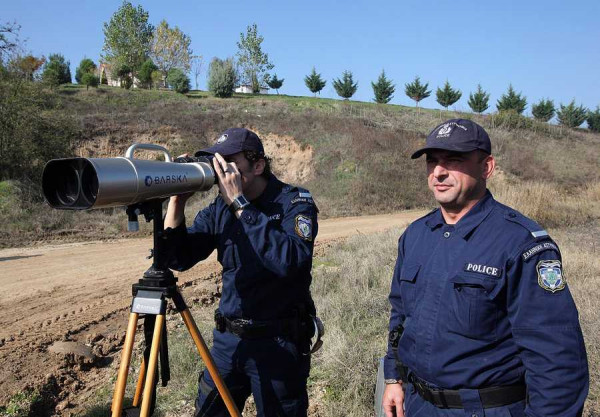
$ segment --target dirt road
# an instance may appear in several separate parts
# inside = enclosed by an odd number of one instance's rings
[[[113,371],[111,364],[123,341],[131,295],[131,287],[151,263],[146,257],[152,244],[150,238],[103,242],[83,243],[27,248],[0,250],[0,286],[2,290],[0,322],[0,404],[5,404],[11,396],[29,387],[41,390],[48,402],[44,407],[56,408],[56,412],[65,414],[84,399],[97,386],[105,382]],[[408,211],[396,214],[328,219],[320,222],[316,250],[322,252],[328,243],[358,233],[367,234],[406,224],[424,213],[417,211]],[[190,304],[211,304],[219,297],[220,267],[213,255],[206,261],[178,276],[184,295]]]

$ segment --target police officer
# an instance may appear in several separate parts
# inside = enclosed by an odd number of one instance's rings
[[[486,181],[493,173],[495,164],[488,135],[482,127],[470,120],[452,119],[436,127],[427,137],[426,146],[413,154],[413,159],[426,155],[428,185],[440,207],[411,224],[399,239],[398,254],[390,294],[391,309],[389,346],[384,365],[386,384],[383,401],[386,416],[445,416],[492,417],[497,416],[568,417],[581,415],[589,384],[587,360],[576,308],[567,285],[559,249],[543,228],[515,210],[497,202],[486,188]]]
[[[222,376],[240,410],[252,392],[259,416],[306,416],[308,404],[306,386],[310,365],[309,346],[314,327],[312,318],[315,314],[315,308],[310,292],[313,246],[317,231],[317,209],[309,191],[280,182],[270,171],[270,159],[265,155],[263,145],[255,133],[242,127],[225,130],[213,146],[196,154],[214,155],[213,164],[221,194],[206,208],[200,211],[189,228],[185,228],[184,207],[189,194],[170,198],[165,221],[171,268],[182,271],[207,258],[215,248],[222,267],[222,296],[215,316],[216,328],[213,333],[214,343],[211,352]],[[196,416],[227,416],[227,410],[208,372],[200,374],[198,397],[196,401]]]

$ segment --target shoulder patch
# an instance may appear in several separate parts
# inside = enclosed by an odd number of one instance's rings
[[[538,278],[538,285],[545,290],[554,293],[564,289],[566,285],[565,279],[562,272],[561,262],[558,260],[543,260],[538,263],[536,267]]]
[[[312,220],[310,217],[303,215],[297,215],[295,219],[295,231],[297,235],[306,240],[312,241]]]
[[[548,250],[554,250],[560,253],[558,246],[551,242],[546,242],[535,245],[521,254],[523,261],[527,262],[529,260],[535,255],[541,252]]]

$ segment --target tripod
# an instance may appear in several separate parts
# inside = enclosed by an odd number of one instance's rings
[[[165,265],[166,261],[164,251],[164,224],[162,216],[162,200],[153,200],[129,206],[127,210],[129,221],[137,223],[137,214],[143,214],[147,221],[154,221],[153,228],[154,247],[152,251],[153,263],[136,285],[132,286],[133,297],[130,316],[111,408],[113,417],[122,417],[124,395],[139,315],[144,314],[145,325],[153,321],[149,354],[145,354],[140,367],[140,373],[133,401],[133,408],[125,410],[127,416],[136,415],[148,417],[154,408],[155,382],[159,353],[161,353],[161,366],[163,370],[168,361],[166,324],[165,319],[167,300],[172,300],[195,344],[199,353],[216,385],[219,393],[232,417],[242,417],[228,389],[220,375],[214,361],[184,300],[177,287],[177,279]],[[163,373],[163,385],[169,379]],[[150,341],[147,336],[146,345]],[[168,376],[168,364],[166,373]]]

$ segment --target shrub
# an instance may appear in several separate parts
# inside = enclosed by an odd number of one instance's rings
[[[337,94],[341,97],[347,100],[353,96],[357,90],[358,84],[353,81],[353,77],[352,72],[348,71],[344,71],[341,79],[337,79],[333,80],[333,86]]]
[[[147,88],[151,88],[153,83],[152,77],[152,73],[159,68],[154,64],[152,60],[148,59],[142,65],[137,75],[137,77],[140,83],[140,87]]]
[[[96,64],[92,60],[88,58],[83,58],[76,70],[75,79],[78,84],[85,84],[83,81],[83,76],[88,73],[94,73],[96,69]]]
[[[43,70],[42,79],[51,85],[57,85],[71,83],[71,79],[70,64],[68,60],[67,62],[62,54],[50,54]]]
[[[231,58],[224,60],[215,57],[210,63],[208,77],[208,89],[217,97],[223,98],[230,97],[233,95],[234,90],[237,79],[236,72],[234,66],[233,59]]]
[[[190,91],[190,80],[187,76],[183,71],[177,68],[175,68],[170,70],[167,76],[166,80],[168,85],[174,90],[178,93],[184,94]]]
[[[497,128],[501,127],[509,130],[516,129],[525,129],[532,128],[533,124],[532,120],[520,114],[514,110],[505,110],[489,116],[489,122],[491,126]]]
[[[557,111],[557,116],[559,123],[564,126],[574,128],[579,126],[585,121],[587,114],[587,109],[582,106],[583,105],[577,106],[575,104],[575,100],[572,100],[569,104],[565,106],[561,104],[560,106],[560,110]]]
[[[600,106],[598,106],[595,111],[588,111],[587,118],[588,127],[591,131],[596,132],[600,132]]]
[[[548,122],[554,116],[555,110],[554,104],[552,100],[547,99],[547,100],[541,99],[537,104],[532,105],[532,113],[535,119],[544,122]]]
[[[83,74],[81,81],[82,85],[86,85],[86,91],[90,86],[94,87],[98,87],[100,81],[98,77],[92,73],[87,73]]]
[[[512,85],[509,85],[507,93],[503,94],[497,102],[497,108],[499,112],[511,110],[519,114],[523,113],[526,107],[527,103],[526,98],[520,93],[516,93]]]

